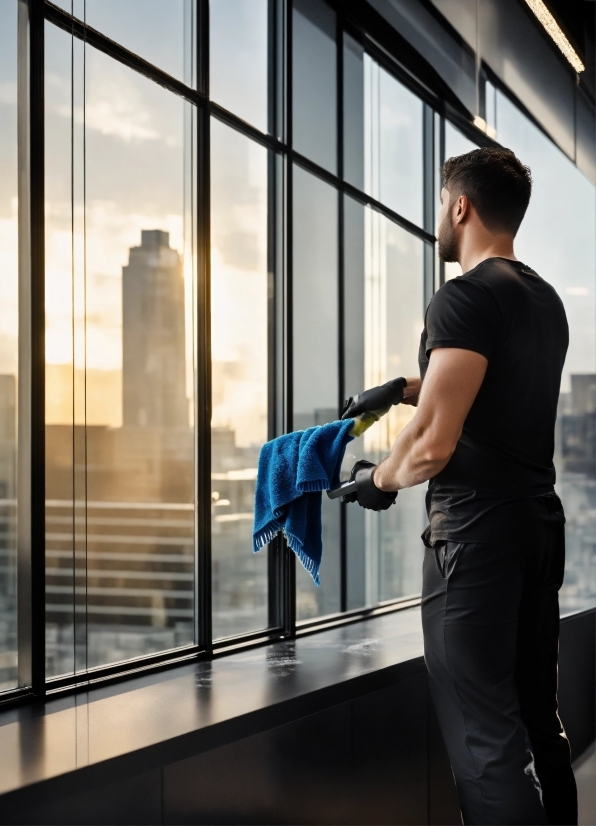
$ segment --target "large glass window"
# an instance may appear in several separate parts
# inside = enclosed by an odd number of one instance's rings
[[[46,28],[46,390],[46,491],[47,499],[46,568],[47,676],[78,671],[195,642],[195,530],[194,345],[195,267],[192,138],[194,117],[190,104],[48,24]]]
[[[424,243],[371,208],[365,208],[346,198],[346,262],[362,261],[364,268],[348,265],[346,272],[345,346],[350,359],[346,361],[346,395],[352,395],[363,387],[372,387],[402,375],[416,375],[418,371],[418,351],[424,311]],[[351,608],[415,594],[421,587],[421,534],[425,526],[424,485],[400,492],[395,506],[379,514],[349,505],[347,511],[348,604]],[[394,408],[359,439],[350,443],[344,465],[346,473],[357,457],[378,463],[390,450],[399,434],[415,413],[415,408],[401,405]],[[351,341],[353,331],[361,331],[363,335]]]
[[[212,0],[199,6],[195,0],[56,0],[61,9],[79,20],[75,33],[46,22],[44,93],[45,117],[45,539],[46,676],[64,685],[91,668],[112,674],[139,657],[165,657],[277,635],[344,610],[366,609],[419,594],[425,485],[401,492],[388,512],[375,513],[323,497],[323,554],[319,589],[298,562],[294,592],[291,553],[279,540],[259,555],[252,552],[253,514],[259,452],[268,438],[337,420],[343,398],[401,375],[416,375],[419,339],[435,270],[447,279],[460,273],[458,264],[437,268],[432,226],[440,183],[439,159],[470,151],[476,145],[415,94],[417,82],[349,22],[341,5],[313,0]],[[517,254],[555,286],[566,304],[572,338],[563,380],[556,441],[558,484],[567,512],[568,570],[562,593],[563,608],[585,608],[596,594],[596,490],[595,215],[593,186],[498,90],[487,86],[488,126],[532,168],[536,189],[517,241]],[[17,103],[26,115],[30,101],[17,95],[17,1],[0,0],[0,598],[0,692],[17,686],[17,608],[27,617],[27,586],[17,589],[17,551],[27,563],[26,525],[16,521],[18,441],[28,447],[28,362],[17,363],[31,308],[18,280],[28,268],[28,185],[33,205],[39,182],[26,180],[26,129],[17,130]],[[379,462],[416,411],[399,405],[346,449],[344,479],[358,457]],[[196,97],[198,57],[208,99]],[[95,28],[91,47],[79,24]],[[211,439],[211,465],[202,449]],[[29,90],[36,111],[35,75]],[[41,393],[33,371],[32,395]]]
[[[594,187],[548,138],[525,117],[504,95],[497,91],[495,100],[497,137],[500,143],[511,148],[531,168],[534,185],[531,202],[516,240],[516,255],[555,287],[565,306],[570,328],[570,343],[563,375],[557,423],[555,464],[557,469],[557,489],[564,504],[566,516],[566,571],[560,602],[566,611],[593,606],[596,593],[596,445],[594,422],[596,418],[596,348],[594,319],[596,315],[596,223]]]
[[[212,495],[213,631],[215,639],[267,627],[267,556],[265,550],[257,555],[251,554],[255,483],[259,451],[268,434],[268,233],[267,210],[268,159],[266,149],[215,119],[211,125],[211,187],[212,371],[213,393],[212,431]]]
[[[269,0],[215,0],[210,6],[210,97],[216,102],[264,132],[268,130],[268,40]]]
[[[17,683],[17,419],[18,343],[19,316],[18,293],[18,205],[17,118],[17,1],[0,3],[0,293],[0,691],[15,687]]]
[[[338,328],[339,319],[338,296],[338,194],[335,189],[299,167],[294,167],[293,236],[293,426],[297,430],[337,420],[338,416],[339,386],[338,381],[339,347]],[[317,588],[308,574],[297,563],[297,618],[303,619],[340,610],[340,509],[338,504],[323,496],[323,555],[321,569],[321,586]]]
[[[421,227],[423,220],[423,103],[392,75],[371,58],[353,38],[346,34],[344,43],[344,175],[347,181],[373,197],[395,212]]]

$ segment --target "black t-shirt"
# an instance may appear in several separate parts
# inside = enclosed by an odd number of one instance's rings
[[[421,379],[425,376],[431,350],[439,347],[462,348],[480,353],[489,360],[485,377],[464,424],[461,437],[448,464],[429,484],[427,507],[430,525],[424,540],[431,544],[438,540],[463,541],[491,541],[518,536],[526,521],[525,516],[529,501],[545,494],[549,495],[549,513],[558,508],[553,504],[555,475],[553,462],[555,422],[562,370],[568,345],[568,326],[563,304],[554,289],[531,269],[520,262],[501,258],[489,258],[467,273],[443,284],[428,305],[420,346],[419,361]]]

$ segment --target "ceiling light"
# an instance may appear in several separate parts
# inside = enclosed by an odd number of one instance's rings
[[[526,0],[528,5],[568,61],[573,67],[578,74],[585,70],[585,66],[550,12],[542,0]]]

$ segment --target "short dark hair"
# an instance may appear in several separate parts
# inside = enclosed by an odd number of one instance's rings
[[[491,231],[507,231],[516,234],[526,212],[530,199],[532,187],[532,180],[530,168],[524,165],[511,150],[500,147],[484,147],[459,156],[449,158],[443,165],[444,186],[449,190],[451,197],[465,195],[474,207],[484,225]]]

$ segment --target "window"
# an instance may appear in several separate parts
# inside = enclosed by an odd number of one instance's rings
[[[126,0],[75,0],[42,4],[41,30],[23,2],[4,0],[0,5],[0,263],[0,693],[57,690],[137,668],[228,650],[408,603],[420,593],[424,488],[403,491],[390,511],[376,514],[323,497],[323,558],[318,589],[279,536],[256,556],[251,549],[258,453],[265,441],[289,431],[336,420],[346,397],[393,377],[416,374],[419,337],[434,285],[458,273],[437,263],[434,227],[443,158],[473,149],[475,129],[454,114],[455,126],[446,120],[441,102],[337,6],[321,0]],[[594,190],[571,163],[492,86],[485,99],[491,128],[533,168],[536,193],[519,237],[520,255],[558,287],[573,328],[557,430],[559,482],[567,507],[569,569],[563,604],[582,608],[593,597],[594,427]],[[415,411],[399,406],[348,448],[342,472],[345,479],[357,457],[379,461]],[[24,79],[31,66],[31,106],[17,87],[17,63]],[[561,197],[570,201],[555,220],[548,206]],[[44,592],[46,623],[37,622]]]
[[[350,285],[345,289],[346,312],[346,350],[350,347],[347,365],[347,395],[359,392],[357,388],[375,386],[398,376],[415,374],[424,308],[424,243],[378,212],[346,198],[346,261],[357,260],[359,264],[349,269]],[[381,514],[347,507],[348,590],[352,606],[367,605],[418,593],[421,587],[420,536],[425,527],[424,486],[401,491],[396,505]],[[401,431],[415,413],[415,407],[396,406],[361,438],[350,443],[345,463],[347,471],[356,458],[378,463],[389,451]],[[353,329],[362,332],[355,342],[348,344]]]
[[[301,168],[295,166],[293,185],[293,214],[294,220],[293,243],[293,374],[293,428],[298,430],[336,420],[339,413],[339,393],[337,365],[339,361],[338,252],[338,193],[334,188]],[[340,611],[340,507],[323,496],[323,537],[324,553],[320,572],[321,587],[315,588],[309,575],[299,565],[297,572],[297,619],[303,619]]]
[[[18,287],[19,283],[18,222],[19,210],[17,168],[17,2],[3,4],[0,10],[0,122],[0,268],[2,274],[0,281],[0,691],[16,687],[18,683],[17,660],[17,531],[18,527],[17,492],[18,481],[17,476],[18,457],[17,450],[17,407],[19,367],[19,316]]]
[[[269,130],[268,46],[269,7],[268,0],[217,0],[210,8],[210,96],[214,101],[264,132]]]
[[[259,450],[268,437],[268,216],[267,212],[268,154],[265,148],[218,121],[211,120],[211,239],[212,341],[212,452],[211,467],[212,489],[213,631],[215,639],[266,628],[268,623],[267,578],[267,558],[264,552],[258,555],[251,554],[255,483]]]
[[[188,103],[91,47],[47,23],[46,38],[46,559],[46,652],[48,677],[68,674],[194,643],[195,589],[194,312],[195,297],[192,171],[189,150],[194,116]]]
[[[519,158],[531,168],[533,180],[532,199],[516,240],[516,255],[555,287],[564,304],[570,328],[570,342],[563,374],[556,432],[555,463],[557,470],[556,488],[563,502],[566,515],[566,573],[559,599],[564,610],[579,610],[593,606],[596,593],[596,571],[594,565],[596,526],[596,445],[594,433],[596,410],[596,346],[594,320],[596,313],[595,280],[596,244],[594,187],[548,138],[521,113],[501,92],[497,90],[495,103],[497,136],[499,142],[515,151]]]

